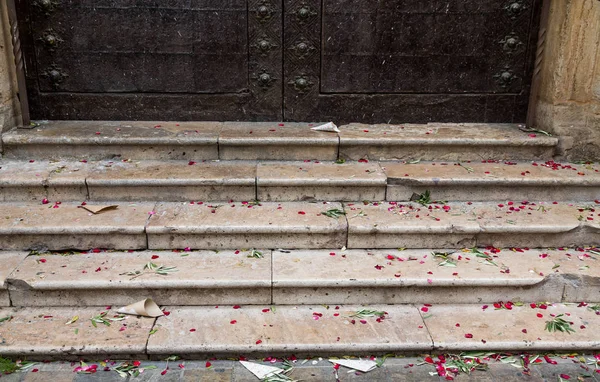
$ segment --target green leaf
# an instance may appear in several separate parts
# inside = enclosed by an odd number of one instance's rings
[[[561,332],[569,334],[576,332],[572,328],[570,323],[562,318],[565,314],[559,314],[550,321],[546,321],[545,330],[552,332]]]
[[[334,162],[337,164],[342,164],[346,163],[346,160],[341,158],[339,159],[338,159]]]
[[[14,317],[10,316],[5,316],[7,317],[0,318],[0,323],[7,321],[9,321]]]
[[[338,218],[342,216],[346,215],[345,211],[338,209],[331,209],[321,213],[323,215],[332,218]]]
[[[362,309],[350,315],[350,317],[364,318],[369,317],[377,317],[382,318],[387,314],[385,313],[387,312],[368,309]]]
[[[263,253],[255,249],[252,249],[250,254],[246,257],[251,258],[264,258],[264,257]]]

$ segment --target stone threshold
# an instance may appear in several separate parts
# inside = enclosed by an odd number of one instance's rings
[[[598,299],[597,289],[600,284],[600,262],[597,252],[591,249],[530,249],[526,250],[483,248],[455,250],[430,249],[416,250],[262,250],[200,251],[185,250],[169,251],[134,251],[130,252],[93,250],[87,253],[46,253],[29,255],[25,252],[0,252],[5,268],[0,271],[0,306],[26,307],[127,305],[150,297],[159,304],[181,306],[239,304],[251,305],[382,304],[461,304],[503,301],[543,301],[566,302],[594,301]],[[162,274],[145,269],[149,262],[173,270]]]
[[[118,318],[112,309],[65,307],[47,308],[0,308],[0,317],[11,317],[1,323],[4,341],[0,354],[5,357],[19,357],[25,355],[31,360],[96,358],[105,359],[163,359],[174,354],[187,359],[201,359],[213,356],[217,357],[306,355],[373,354],[477,351],[514,352],[576,351],[580,353],[597,349],[600,338],[593,329],[600,317],[588,304],[551,304],[531,303],[520,307],[503,304],[498,309],[491,305],[414,305],[260,306],[162,307],[169,314],[156,319],[127,316],[110,324],[93,326],[90,319],[104,312],[107,318]],[[558,317],[567,319],[573,333],[545,331],[546,322]],[[376,312],[374,317],[365,313],[366,309]]]
[[[338,159],[403,160],[407,159],[438,160],[522,159],[551,159],[558,142],[557,138],[525,133],[513,124],[439,124],[411,125],[368,125],[352,124],[340,127],[341,133],[318,132],[310,130],[318,123],[265,123],[221,122],[121,122],[99,121],[50,121],[30,130],[17,129],[2,135],[4,154],[7,158],[32,159],[38,158],[55,159],[75,158],[84,159],[106,159],[115,157],[136,159],[233,160],[334,160]]]

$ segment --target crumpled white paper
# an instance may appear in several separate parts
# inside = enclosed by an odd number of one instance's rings
[[[311,128],[311,130],[316,131],[334,132],[339,133],[340,131],[336,125],[332,122],[331,122]]]
[[[262,380],[269,376],[276,374],[284,373],[284,370],[276,367],[250,362],[244,361],[239,361],[243,366],[258,378]]]
[[[338,364],[349,368],[363,372],[369,372],[377,367],[377,363],[373,361],[367,360],[359,360],[337,359],[329,359],[329,363],[330,362],[334,364]]]

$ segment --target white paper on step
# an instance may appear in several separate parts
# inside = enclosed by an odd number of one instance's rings
[[[148,298],[137,302],[121,308],[117,310],[117,313],[132,315],[137,315],[147,317],[156,317],[163,316],[164,314],[155,302],[152,299]]]
[[[311,128],[311,130],[317,131],[334,132],[339,133],[340,131],[336,125],[332,122],[331,122]]]
[[[330,362],[334,364],[338,364],[349,368],[363,372],[369,372],[377,367],[377,363],[373,361],[367,360],[358,360],[336,359],[329,359],[329,363]]]
[[[243,366],[258,378],[262,380],[269,376],[271,376],[275,374],[279,374],[284,372],[284,370],[276,367],[250,362],[244,361],[239,361]]]

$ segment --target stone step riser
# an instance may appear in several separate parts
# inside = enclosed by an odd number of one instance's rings
[[[159,305],[202,306],[237,305],[318,305],[355,304],[359,305],[380,304],[491,304],[498,301],[514,301],[518,302],[549,301],[568,303],[577,303],[581,301],[593,301],[582,297],[598,298],[598,282],[596,278],[588,284],[581,283],[577,284],[577,290],[565,295],[565,290],[571,290],[573,283],[566,279],[553,279],[535,286],[519,287],[496,287],[472,285],[467,287],[417,287],[411,286],[385,287],[357,287],[347,288],[325,287],[252,287],[250,291],[246,288],[229,288],[225,285],[215,284],[214,288],[194,289],[152,289],[142,288],[136,289],[100,288],[76,290],[31,290],[15,280],[8,280],[8,289],[5,293],[12,303],[0,306],[27,307],[52,307],[69,306],[88,307],[125,306],[150,297]]]
[[[331,248],[367,249],[406,248],[424,249],[434,247],[443,247],[453,249],[493,246],[498,247],[570,247],[582,244],[593,246],[600,246],[600,236],[597,231],[583,227],[567,233],[546,233],[542,231],[517,232],[492,234],[484,233],[476,235],[468,234],[456,234],[441,232],[431,234],[427,230],[405,234],[363,234],[347,233],[343,230],[333,233],[310,233],[304,234],[295,232],[238,234],[216,234],[212,231],[188,233],[162,233],[149,231],[137,234],[102,233],[96,234],[69,233],[59,234],[12,234],[0,235],[0,250],[48,250],[52,251],[83,250],[94,248],[125,250],[142,250],[147,249],[156,250],[189,248],[218,250],[244,248],[322,249]]]
[[[480,185],[434,186],[402,186],[394,185],[369,187],[352,185],[344,186],[260,186],[202,186],[173,184],[158,186],[150,182],[134,186],[104,186],[91,184],[74,186],[13,186],[0,188],[0,202],[38,202],[44,199],[52,201],[71,202],[91,201],[96,202],[144,202],[158,200],[172,202],[199,201],[246,201],[259,200],[263,202],[322,201],[344,202],[360,200],[409,202],[413,194],[421,194],[429,190],[436,200],[472,202],[497,200],[501,201],[516,200],[583,201],[600,200],[600,187],[592,186],[588,187],[563,185],[559,186],[551,185],[524,186]]]
[[[162,203],[144,203],[118,204],[118,208],[94,215],[75,204],[38,205],[0,204],[5,219],[0,220],[0,249],[15,250],[22,249],[59,250],[99,248],[110,249],[150,249],[154,250],[186,248],[201,249],[278,248],[297,249],[349,248],[354,249],[385,248],[462,248],[478,246],[513,247],[568,247],[580,245],[600,245],[597,204],[533,203],[510,205],[490,203],[457,203],[423,206],[411,203],[309,203],[303,202],[247,204],[241,203]],[[336,218],[325,215],[330,211],[346,213]]]
[[[394,126],[386,125],[362,125],[354,124],[340,127],[340,134],[310,131],[313,124],[301,123],[221,123],[209,122],[187,123],[153,122],[127,122],[53,121],[32,130],[10,132],[2,135],[4,154],[7,158],[18,159],[109,159],[116,158],[141,160],[145,159],[174,160],[309,160],[363,159],[378,160],[448,160],[515,159],[530,160],[551,159],[559,140],[552,137],[532,137],[518,130],[518,125],[470,124],[437,124]]]
[[[265,162],[231,161],[198,163],[184,161],[96,162],[2,161],[0,165],[0,201],[14,201],[39,202],[44,199],[52,201],[170,201],[249,201],[253,200],[282,202],[291,201],[345,201],[368,200],[408,201],[416,194],[431,193],[432,200],[465,201],[515,200],[588,201],[600,199],[600,168],[590,165],[520,163],[471,163],[460,166],[456,163],[422,162],[411,164],[396,162],[378,162],[337,164],[333,162]]]
[[[84,254],[44,254],[27,256],[26,252],[10,252],[0,253],[7,266],[0,273],[1,294],[0,305],[21,307],[68,306],[124,306],[149,297],[161,305],[201,306],[230,305],[393,304],[444,304],[493,303],[499,301],[529,302],[536,301],[572,302],[599,300],[600,266],[592,249],[581,251],[572,249],[552,250],[541,249],[518,252],[503,250],[491,252],[480,248],[491,260],[482,259],[480,252],[467,249],[458,251],[440,250],[331,250],[272,251],[260,250],[255,258],[252,251],[184,251],[96,252]],[[148,261],[167,267],[175,267],[171,273],[160,275],[145,269]],[[436,254],[447,253],[444,259]]]

